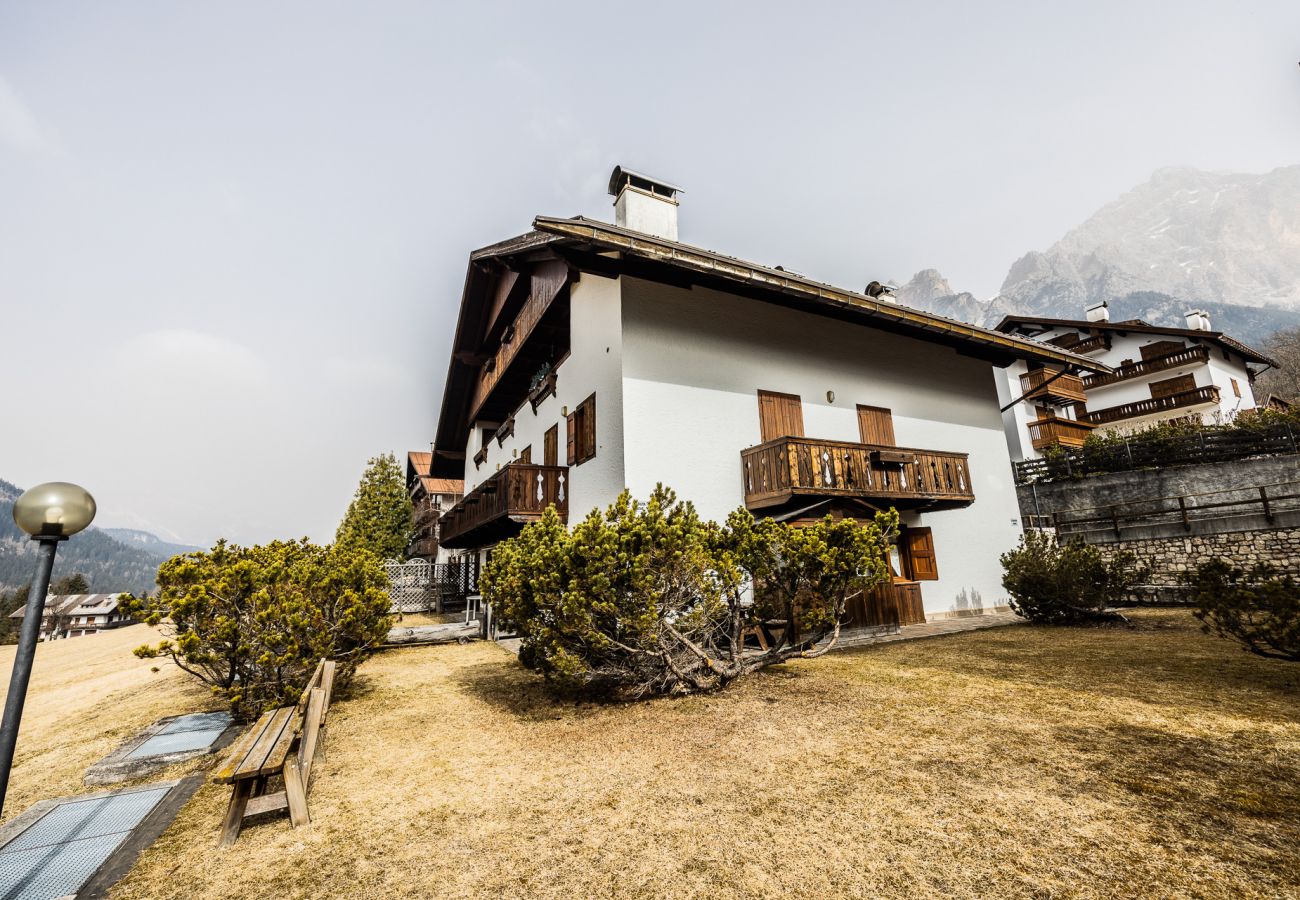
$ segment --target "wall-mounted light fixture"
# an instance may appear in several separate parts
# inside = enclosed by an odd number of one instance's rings
[[[826,398],[828,403],[833,403],[835,400],[835,392],[832,390],[828,390],[826,393]]]
[[[568,409],[567,406],[562,406],[561,411],[561,417],[567,417],[568,413]]]

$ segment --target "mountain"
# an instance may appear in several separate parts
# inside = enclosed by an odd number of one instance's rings
[[[154,589],[156,572],[160,561],[157,553],[121,542],[105,531],[92,527],[60,544],[53,573],[55,578],[79,572],[86,576],[94,593],[109,593],[123,591],[137,592]],[[22,490],[0,479],[0,590],[12,590],[30,582],[35,568],[37,545],[13,523],[12,506]]]
[[[1029,252],[1011,265],[998,296],[986,303],[952,290],[935,270],[923,270],[896,293],[900,301],[952,317],[990,326],[1009,313],[1080,319],[1086,306],[1104,300],[1110,303],[1112,319],[1141,318],[1156,324],[1181,325],[1187,308],[1205,308],[1215,329],[1256,344],[1278,329],[1300,325],[1300,166],[1288,166],[1263,174],[1212,173],[1186,168],[1160,169],[1146,182],[1106,206],[1043,252]]]
[[[150,532],[137,529],[119,528],[106,528],[100,530],[117,541],[129,547],[143,551],[160,563],[176,555],[193,552],[205,549],[197,546],[166,542]]]

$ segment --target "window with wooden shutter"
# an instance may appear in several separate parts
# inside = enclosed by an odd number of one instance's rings
[[[566,421],[567,465],[574,466],[576,459],[576,411],[566,416]]]
[[[803,422],[800,396],[760,390],[758,392],[761,438],[763,442],[786,436],[799,437],[804,436]]]
[[[521,464],[532,464],[531,456],[532,448],[530,444],[520,452],[518,460]]]
[[[1144,345],[1139,348],[1141,356],[1144,361],[1162,357],[1183,350],[1186,346],[1183,342],[1174,340],[1163,340]]]
[[[544,433],[543,460],[543,464],[549,466],[554,466],[558,465],[558,425],[553,425]]]
[[[857,410],[859,429],[862,443],[889,446],[896,446],[892,418],[892,413],[889,409],[862,405],[858,405]]]
[[[916,528],[909,527],[904,529],[900,538],[905,546],[908,572],[913,581],[938,580],[937,558],[935,554],[931,529],[928,527]]]
[[[1159,399],[1196,389],[1194,375],[1188,374],[1173,378],[1152,382],[1149,386],[1152,399]]]
[[[568,464],[577,465],[595,457],[597,448],[596,439],[596,414],[595,407],[596,395],[593,393],[576,408],[566,421],[568,441]]]
[[[1240,398],[1242,395],[1240,385],[1236,378],[1230,378],[1230,380],[1233,391],[1235,397]]]

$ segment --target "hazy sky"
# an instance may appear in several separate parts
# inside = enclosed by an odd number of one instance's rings
[[[1259,172],[1300,159],[1300,3],[855,3],[525,3],[158,3],[0,1],[0,477],[25,486],[53,478],[80,481],[100,500],[100,525],[136,525],[201,544],[223,535],[247,542],[300,534],[329,540],[369,455],[429,446],[469,250],[526,231],[533,214],[613,216],[603,185],[618,162],[684,185],[682,239],[853,287],[935,266],[958,288],[990,297],[1017,256],[1047,246],[1098,208],[1166,164]]]

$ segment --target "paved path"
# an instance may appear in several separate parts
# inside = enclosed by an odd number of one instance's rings
[[[872,629],[858,629],[842,632],[834,650],[884,643],[922,639],[990,628],[1023,624],[1025,620],[1011,612],[997,613],[948,619],[914,625],[902,626],[897,633],[882,634]],[[519,651],[521,641],[515,637],[498,641],[498,645],[516,656]]]

